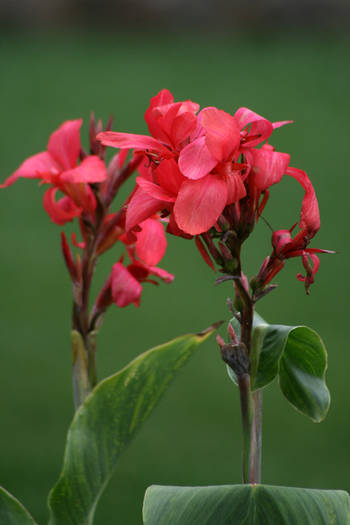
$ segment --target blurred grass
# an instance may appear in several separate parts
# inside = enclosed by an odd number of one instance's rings
[[[243,104],[273,120],[293,119],[296,123],[276,132],[272,144],[292,155],[292,165],[305,169],[316,186],[324,225],[312,245],[340,250],[338,256],[324,256],[310,297],[306,297],[301,283],[294,279],[301,261],[292,261],[278,279],[280,287],[261,304],[259,312],[272,323],[306,323],[320,332],[329,349],[328,381],[333,398],[330,413],[323,425],[314,425],[292,410],[275,385],[265,393],[263,478],[266,483],[296,486],[350,489],[348,470],[350,455],[348,305],[349,220],[347,215],[350,184],[348,172],[349,108],[349,41],[324,35],[303,37],[236,36],[233,40],[218,36],[83,35],[63,34],[51,36],[5,35],[0,38],[2,122],[1,147],[1,180],[5,179],[25,157],[44,149],[49,134],[64,120],[83,116],[86,122],[91,108],[105,119],[112,111],[116,117],[114,129],[144,133],[143,115],[150,97],[163,87],[168,87],[178,100],[189,98],[204,105],[215,105],[230,112]],[[22,181],[0,193],[2,259],[1,264],[0,406],[1,414],[0,455],[0,482],[26,505],[41,525],[47,519],[46,497],[60,470],[66,431],[72,416],[69,339],[71,290],[59,249],[59,228],[50,222],[42,208],[42,190],[32,181]],[[120,462],[119,467],[98,508],[95,525],[140,523],[142,496],[150,483],[181,484],[240,483],[240,429],[238,400],[212,339],[202,348],[171,389],[164,400]],[[191,242],[173,238],[162,265],[177,276],[173,285],[145,288],[141,308],[110,309],[99,338],[99,369],[101,378],[117,370],[139,353],[156,344],[188,331],[199,331],[217,319],[229,319],[224,300],[232,292],[229,284],[213,288],[214,275],[204,265]],[[271,199],[265,215],[275,228],[289,228],[297,219],[302,191],[289,179],[271,191]],[[245,255],[248,272],[252,276],[269,250],[269,229],[261,223]],[[101,284],[119,253],[114,252],[102,259],[96,279]]]

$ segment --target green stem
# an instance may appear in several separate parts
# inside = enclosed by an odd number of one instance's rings
[[[243,438],[242,470],[242,479],[244,484],[251,483],[250,478],[250,468],[252,448],[252,440],[253,408],[250,384],[250,378],[249,374],[244,374],[238,378],[238,384],[240,392],[240,398],[242,422]]]
[[[254,454],[252,458],[251,472],[254,479],[253,483],[261,483],[261,473],[262,451],[262,390],[260,389],[252,393],[253,415],[254,429]]]

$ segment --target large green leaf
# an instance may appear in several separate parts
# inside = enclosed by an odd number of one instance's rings
[[[200,343],[204,341],[214,329],[210,329],[199,335],[192,334],[183,336],[150,350],[139,356],[122,370],[99,383],[76,413],[68,434],[62,473],[49,498],[50,514],[50,525],[87,525],[92,523],[95,508],[102,491],[110,478],[119,457],[162,396],[175,374],[186,362]]]
[[[326,415],[330,404],[330,396],[325,381],[325,374],[327,367],[327,355],[325,347],[321,338],[315,331],[305,326],[270,325],[259,315],[255,313],[251,350],[251,380],[252,390],[256,390],[264,387],[274,380],[278,376],[280,388],[287,399],[295,408],[316,422],[322,421]],[[236,382],[234,374],[229,368],[229,374],[232,380]],[[233,319],[232,323],[237,331],[237,321]]]
[[[146,491],[143,509],[143,515],[144,525],[265,525],[350,525],[350,497],[345,491],[316,490],[262,485],[225,485],[207,487],[173,487],[151,486]]]
[[[20,502],[13,496],[4,489],[5,488],[0,487],[0,525],[36,525],[33,519]]]

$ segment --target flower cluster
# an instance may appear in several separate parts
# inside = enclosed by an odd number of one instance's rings
[[[171,93],[164,88],[151,101],[145,117],[151,136],[108,131],[102,132],[96,137],[105,146],[112,146],[122,150],[132,148],[142,159],[138,171],[137,186],[127,208],[126,219],[126,230],[131,231],[143,221],[158,212],[169,217],[168,232],[187,238],[195,236],[198,249],[206,262],[213,267],[213,258],[224,273],[238,272],[237,259],[242,242],[247,238],[261,214],[269,198],[269,188],[280,181],[285,174],[296,179],[305,190],[298,233],[293,240],[290,231],[280,230],[273,234],[273,253],[266,261],[254,283],[262,289],[283,266],[285,259],[301,255],[307,274],[298,278],[305,281],[307,291],[318,268],[318,259],[315,253],[325,251],[307,248],[308,244],[320,227],[319,209],[314,190],[306,173],[289,165],[291,155],[277,151],[267,142],[275,129],[291,122],[285,121],[273,123],[247,108],[239,108],[233,116],[212,106],[200,110],[199,105],[191,101],[175,102]],[[218,250],[213,242],[214,238],[220,238]],[[313,264],[311,268],[309,258]]]
[[[100,295],[95,306],[95,311],[103,311],[113,302],[122,308],[132,303],[139,307],[143,281],[158,284],[152,277],[157,277],[166,282],[171,282],[174,276],[156,266],[165,254],[167,244],[164,229],[159,214],[155,213],[139,223],[137,231],[126,233],[125,226],[125,205],[116,213],[109,213],[109,207],[122,183],[131,175],[141,159],[135,154],[127,164],[128,151],[124,150],[114,157],[107,168],[105,160],[105,149],[96,139],[96,134],[102,130],[101,120],[96,124],[93,116],[90,123],[90,152],[89,156],[82,148],[80,138],[81,119],[64,122],[49,138],[47,149],[25,160],[21,165],[0,187],[9,187],[19,178],[38,178],[41,184],[48,184],[49,188],[45,191],[43,201],[45,209],[54,223],[62,225],[74,219],[78,220],[82,242],[77,242],[76,233],[72,234],[72,244],[82,251],[82,257],[78,254],[73,258],[66,236],[62,232],[62,250],[74,287],[75,303],[81,306],[84,301],[84,294],[89,286],[98,256],[114,245],[118,240],[124,245],[124,254],[114,266]],[[128,265],[123,264],[126,255],[131,260]],[[64,195],[56,201],[57,191]],[[107,289],[109,294],[107,301]]]

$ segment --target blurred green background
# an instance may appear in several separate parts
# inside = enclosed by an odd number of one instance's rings
[[[275,132],[271,143],[292,156],[291,165],[307,170],[316,188],[321,209],[322,227],[312,246],[339,250],[338,256],[322,256],[320,269],[309,298],[295,276],[301,266],[301,260],[291,261],[277,280],[279,288],[259,305],[259,311],[269,322],[291,324],[305,323],[320,332],[329,350],[328,382],[333,401],[326,421],[320,425],[309,422],[283,399],[276,384],[266,390],[264,403],[263,478],[264,483],[295,486],[350,489],[349,345],[348,340],[349,183],[348,166],[349,119],[349,39],[335,32],[230,33],[210,32],[189,33],[98,33],[66,29],[50,33],[6,32],[0,38],[1,82],[1,177],[2,181],[28,156],[44,149],[49,135],[63,120],[84,117],[83,143],[90,109],[106,119],[111,112],[115,115],[114,129],[141,133],[147,131],[142,117],[151,97],[165,86],[180,100],[189,98],[203,105],[215,105],[231,113],[243,104],[272,120],[293,119],[296,123]],[[42,190],[35,181],[21,181],[0,193],[2,260],[1,258],[0,483],[21,500],[41,525],[47,521],[46,496],[60,473],[66,432],[72,417],[70,343],[71,288],[59,249],[59,227],[50,222],[42,207]],[[240,482],[241,442],[238,393],[229,380],[213,338],[202,347],[179,377],[120,461],[115,474],[98,506],[95,525],[140,525],[143,493],[151,483],[199,485]],[[214,288],[215,275],[202,261],[192,242],[170,237],[168,252],[161,265],[177,277],[172,285],[145,286],[141,308],[110,309],[99,337],[98,364],[100,378],[115,372],[142,351],[185,332],[199,331],[218,319],[230,319],[224,300],[233,293],[230,283]],[[293,180],[286,180],[271,190],[271,198],[264,215],[276,229],[290,227],[298,218],[303,192]],[[270,231],[261,221],[245,252],[245,268],[253,276],[270,250]],[[96,276],[96,291],[119,256],[117,247],[101,259]]]

